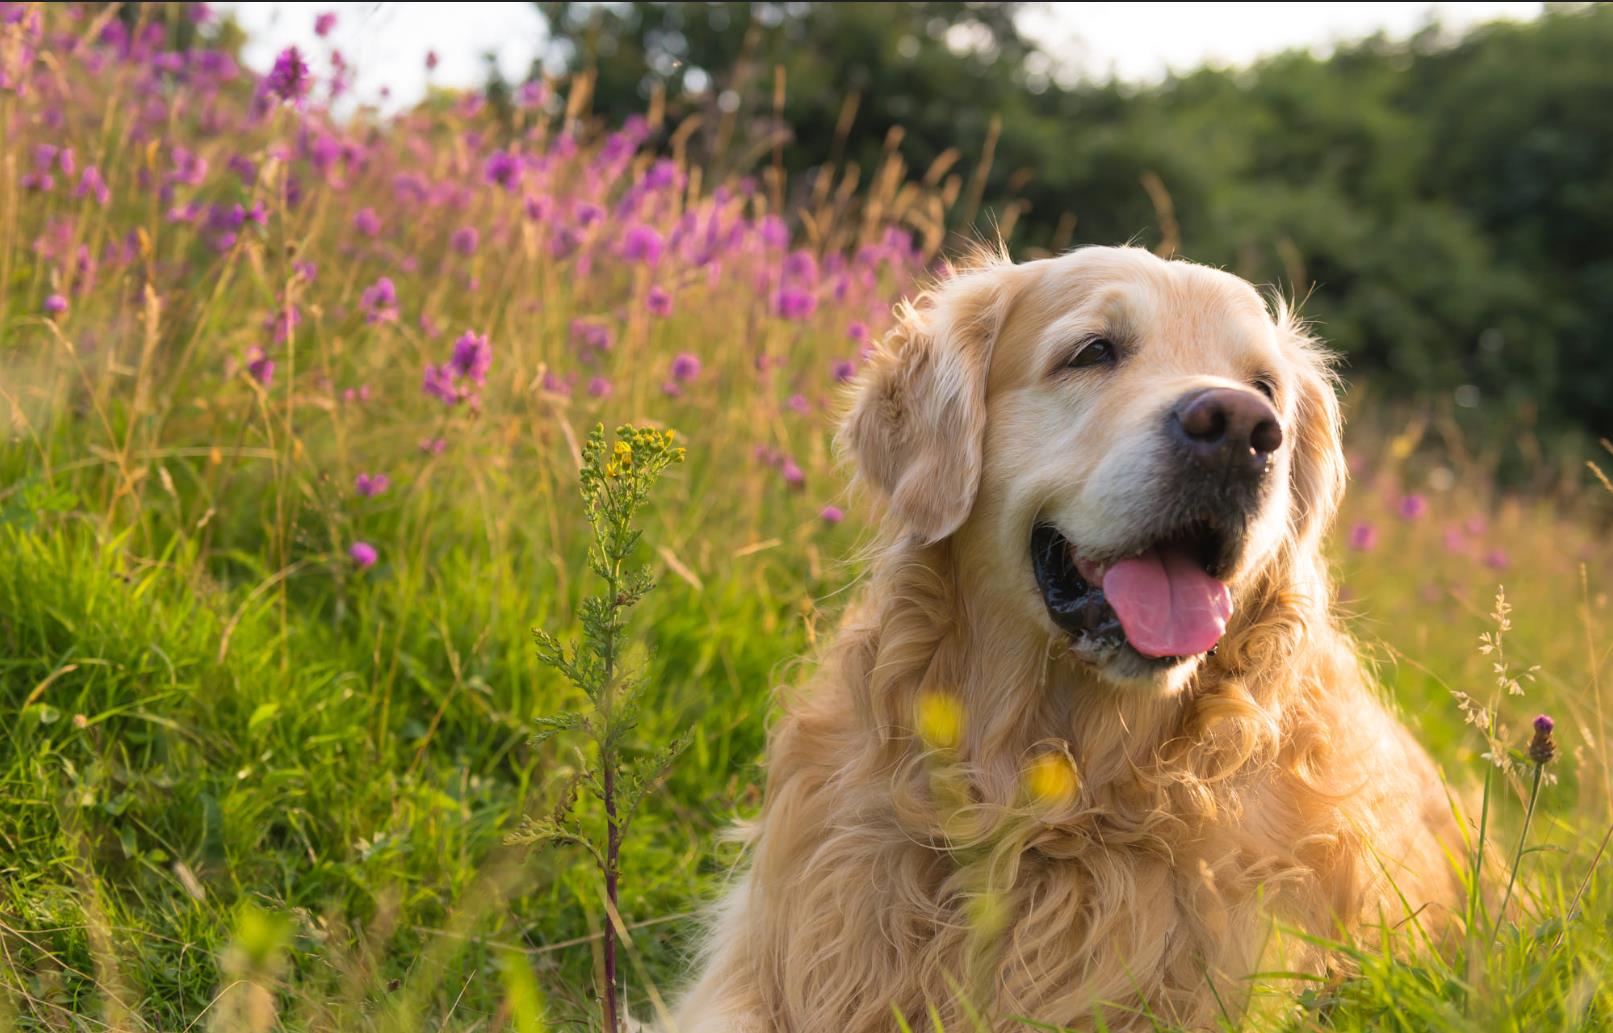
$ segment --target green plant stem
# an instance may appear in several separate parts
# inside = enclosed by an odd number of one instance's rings
[[[1542,780],[1544,764],[1536,763],[1534,767],[1534,775],[1524,821],[1520,834],[1505,893],[1497,913],[1492,934],[1491,950],[1498,940],[1500,927],[1505,915],[1516,882],[1518,870],[1526,843]]]

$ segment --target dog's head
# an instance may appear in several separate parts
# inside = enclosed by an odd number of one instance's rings
[[[1273,312],[1249,284],[1232,274],[1130,248],[1089,248],[1020,266],[995,261],[961,273],[906,306],[863,375],[842,441],[904,535],[931,542],[953,538],[971,599],[1062,638],[1069,658],[1112,684],[1178,687],[1257,600],[1320,589],[1315,556],[1343,483],[1338,408],[1325,356],[1296,326],[1281,304]]]

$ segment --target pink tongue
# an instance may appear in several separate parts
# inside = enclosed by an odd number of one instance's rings
[[[1129,642],[1138,652],[1151,657],[1189,656],[1212,649],[1223,634],[1233,608],[1228,586],[1207,574],[1185,547],[1173,545],[1151,549],[1137,557],[1118,562],[1105,573],[1102,584],[1104,594],[1118,616]]]

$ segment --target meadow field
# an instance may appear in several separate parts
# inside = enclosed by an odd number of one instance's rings
[[[621,126],[589,119],[586,79],[521,90],[504,103],[446,96],[388,122],[328,115],[339,82],[313,82],[289,55],[263,79],[159,17],[120,20],[115,10],[0,4],[0,833],[0,1030],[594,1029],[602,895],[585,852],[509,843],[524,818],[546,813],[580,758],[567,735],[533,741],[543,717],[578,706],[577,692],[539,662],[532,629],[568,634],[593,583],[577,480],[582,445],[595,424],[672,428],[687,454],[654,492],[640,551],[660,582],[634,615],[632,660],[650,689],[631,748],[648,754],[685,733],[690,744],[645,802],[622,855],[628,995],[639,1015],[677,988],[704,905],[742,858],[719,833],[758,805],[760,757],[775,691],[796,681],[851,596],[874,513],[848,486],[831,439],[847,386],[900,296],[940,270],[949,211],[971,197],[972,155],[908,170],[894,153],[870,176],[836,169],[806,185],[786,182],[762,146],[748,168],[702,168],[685,150],[695,126],[666,124],[658,104]],[[1613,1029],[1613,772],[1609,748],[1613,486],[1579,459],[1497,428],[1533,458],[1526,490],[1501,488],[1491,447],[1467,442],[1442,407],[1355,383],[1350,396],[1352,486],[1333,543],[1341,609],[1384,688],[1459,793],[1487,801],[1488,864],[1520,867],[1511,911],[1477,910],[1456,942],[1426,943],[1410,925],[1342,943],[1329,980],[1266,972],[1254,984],[1248,1029]],[[1540,713],[1554,717],[1557,747],[1519,852],[1535,765],[1523,754]]]

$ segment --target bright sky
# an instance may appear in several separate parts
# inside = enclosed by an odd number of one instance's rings
[[[1434,17],[1453,29],[1500,17],[1529,18],[1541,12],[1540,2],[1400,3],[1087,3],[1049,3],[1026,17],[1025,30],[1042,41],[1064,69],[1083,76],[1149,80],[1204,63],[1239,66],[1263,55],[1302,45],[1322,50],[1339,41],[1360,38],[1381,29],[1395,36],[1410,35]],[[422,98],[428,83],[470,87],[485,81],[485,54],[492,53],[505,77],[521,77],[543,48],[542,20],[530,4],[486,2],[428,3],[337,2],[333,3],[235,2],[215,5],[233,12],[252,38],[244,57],[253,68],[266,71],[281,48],[295,43],[309,55],[317,75],[329,70],[316,56],[333,43],[357,71],[355,93],[361,99],[394,110]],[[327,41],[319,41],[312,32],[315,15],[323,11],[336,12],[339,22]],[[434,49],[441,62],[428,80],[424,56]],[[382,88],[390,86],[391,98],[382,103]]]

